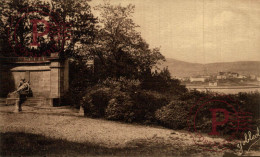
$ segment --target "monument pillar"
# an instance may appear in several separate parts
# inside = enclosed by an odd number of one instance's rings
[[[64,95],[65,90],[64,86],[65,84],[63,83],[69,81],[64,78],[65,66],[66,61],[64,60],[59,59],[59,57],[51,56],[50,61],[51,61],[50,68],[50,97],[49,95],[50,100],[50,104],[51,106],[55,106],[60,105],[62,96]]]

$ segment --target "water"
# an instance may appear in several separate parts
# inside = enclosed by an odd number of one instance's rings
[[[220,93],[229,94],[236,94],[240,92],[244,92],[248,93],[253,92],[260,92],[260,87],[258,86],[231,86],[215,87],[211,87],[195,86],[186,86],[189,90],[193,90],[195,89],[199,91],[203,91],[205,92],[207,91]]]

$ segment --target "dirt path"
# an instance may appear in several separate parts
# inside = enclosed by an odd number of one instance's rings
[[[129,142],[138,139],[161,138],[166,139],[171,136],[172,137],[176,137],[180,136],[183,140],[182,143],[191,144],[189,139],[186,142],[185,138],[190,138],[187,134],[173,131],[173,130],[161,128],[156,128],[147,126],[135,125],[123,124],[123,123],[104,120],[87,118],[77,115],[77,113],[72,111],[70,115],[68,110],[64,109],[59,110],[62,115],[57,115],[58,113],[56,111],[56,116],[53,112],[47,111],[45,113],[43,109],[37,113],[33,113],[32,110],[25,110],[21,113],[12,113],[7,111],[9,107],[5,107],[5,112],[0,113],[2,123],[0,125],[1,132],[10,132],[19,131],[29,133],[39,134],[54,138],[65,139],[74,142],[84,142],[88,141],[97,144],[104,145],[108,147],[123,147]]]
[[[73,142],[81,142],[79,143],[87,142],[111,148],[114,147],[118,148],[129,147],[138,147],[139,144],[152,145],[161,145],[174,146],[171,148],[179,148],[184,150],[189,148],[198,149],[197,155],[204,151],[195,146],[189,133],[182,131],[175,131],[168,129],[137,125],[125,124],[122,123],[104,120],[87,118],[79,115],[77,110],[72,110],[68,108],[48,108],[26,107],[23,108],[23,112],[19,113],[12,113],[13,108],[9,106],[0,106],[0,130],[2,133],[9,132],[21,132],[42,135],[56,139],[62,139]],[[209,152],[209,155],[216,156],[222,156],[224,153],[217,153]]]

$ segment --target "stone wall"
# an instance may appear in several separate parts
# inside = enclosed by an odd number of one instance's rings
[[[35,96],[49,97],[51,91],[50,86],[50,70],[48,71],[30,71],[30,86],[33,92],[33,96],[37,97]]]

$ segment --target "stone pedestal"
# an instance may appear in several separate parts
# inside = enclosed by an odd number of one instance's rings
[[[15,102],[14,109],[15,107],[14,112],[17,113],[22,111],[22,107],[20,103],[20,99],[16,99]]]
[[[79,114],[80,116],[84,116],[84,109],[81,105],[80,107]]]

